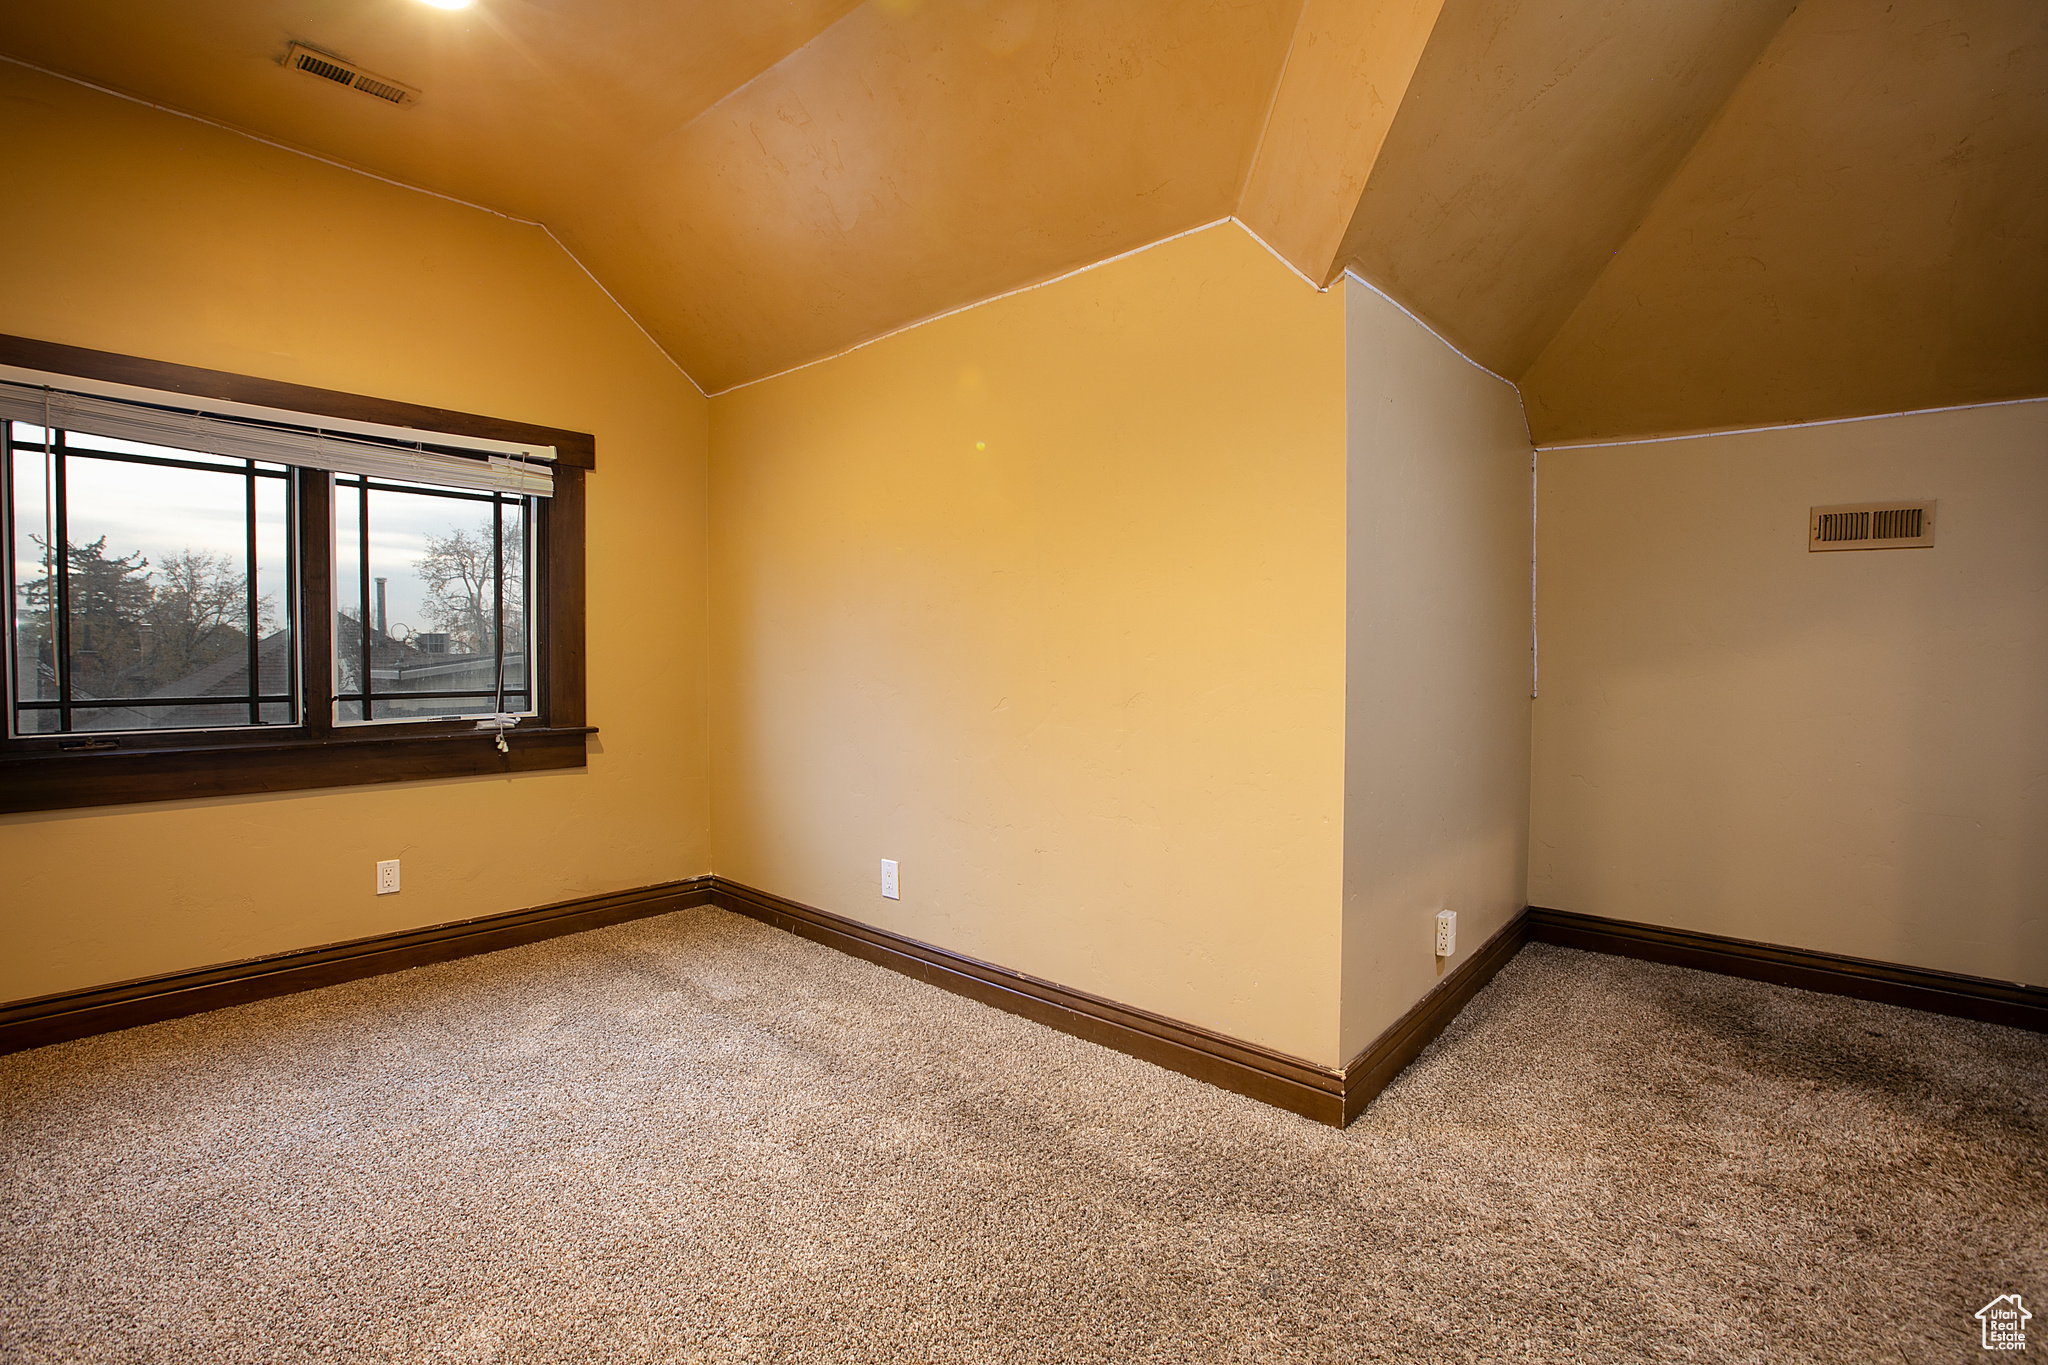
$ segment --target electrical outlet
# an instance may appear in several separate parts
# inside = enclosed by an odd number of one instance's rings
[[[396,894],[400,889],[400,861],[395,859],[377,862],[376,895]]]
[[[1435,955],[1441,958],[1447,958],[1455,954],[1456,924],[1456,912],[1445,908],[1435,914]]]
[[[899,877],[897,860],[881,859],[881,893],[884,898],[899,899]]]

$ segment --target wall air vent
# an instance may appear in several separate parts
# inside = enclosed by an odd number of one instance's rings
[[[1924,547],[1934,545],[1936,501],[1869,503],[1813,507],[1809,513],[1809,551],[1821,551]]]
[[[291,69],[356,90],[393,104],[404,106],[415,103],[419,91],[387,78],[370,73],[329,53],[320,52],[294,42],[286,53],[285,64]]]

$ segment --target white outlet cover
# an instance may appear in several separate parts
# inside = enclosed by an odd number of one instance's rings
[[[377,871],[376,894],[380,895],[397,893],[400,889],[400,860],[387,860],[376,863]]]
[[[891,859],[881,859],[881,893],[884,898],[900,900],[898,862]]]
[[[1435,917],[1435,954],[1440,957],[1449,957],[1455,954],[1456,912],[1447,909],[1438,911]]]

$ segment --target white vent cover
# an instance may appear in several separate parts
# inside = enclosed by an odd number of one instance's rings
[[[397,105],[409,105],[416,101],[419,92],[394,80],[368,72],[336,56],[293,43],[286,54],[285,64],[291,69],[342,85]]]
[[[1812,507],[1809,513],[1809,551],[1821,551],[1924,547],[1934,545],[1936,501],[1867,503]]]

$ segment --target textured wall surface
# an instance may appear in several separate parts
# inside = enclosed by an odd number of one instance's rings
[[[2034,984],[2048,984],[2048,591],[2048,401],[1640,445],[1546,452],[1540,457],[1539,602],[1541,693],[1536,709],[1530,897],[1538,905]],[[1811,553],[1805,547],[1809,505],[1938,498],[1937,542],[1932,548]]]
[[[0,227],[0,332],[593,432],[600,466],[588,478],[589,721],[601,728],[587,770],[0,817],[9,888],[0,901],[0,999],[13,999],[454,920],[700,873],[709,865],[704,752],[705,401],[583,273],[539,230],[317,162],[211,127],[0,64],[0,175],[11,189]],[[401,858],[404,891],[373,896],[374,862]]]
[[[1348,505],[1342,1050],[1347,1062],[1522,909],[1528,820],[1529,686],[1530,446],[1513,388],[1471,364],[1376,292],[1345,279],[1348,410]],[[1458,913],[1458,953],[1441,961],[1434,954],[1434,915],[1445,907]]]
[[[714,823],[717,872],[866,922],[1327,1064],[1335,1062],[1343,714],[1343,322],[1340,296],[1314,292],[1234,225],[1223,225],[888,339],[840,358],[712,400]],[[879,897],[878,859],[901,861],[902,900]]]

